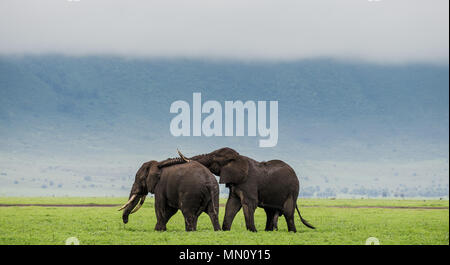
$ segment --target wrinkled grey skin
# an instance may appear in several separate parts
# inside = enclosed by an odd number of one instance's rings
[[[278,215],[284,215],[288,226],[288,231],[296,232],[294,217],[295,209],[297,211],[303,224],[310,228],[314,229],[314,227],[301,217],[300,212],[297,206],[297,199],[299,191],[299,181],[294,171],[289,165],[282,161],[278,160],[273,160],[265,162],[259,162],[242,155],[230,148],[222,148],[207,154],[186,158],[180,154],[183,159],[192,161],[196,161],[204,165],[214,174],[220,176],[219,183],[224,184],[230,189],[229,197],[226,206],[222,230],[230,230],[234,217],[241,208],[243,209],[247,229],[256,232],[254,221],[254,212],[257,207],[263,207],[267,216],[265,231],[272,231],[277,228]]]
[[[208,169],[199,163],[177,164],[171,164],[169,159],[161,162],[154,161],[150,161],[143,164],[136,174],[135,181],[132,187],[129,198],[133,195],[137,194],[136,198],[125,208],[122,217],[124,223],[127,223],[129,215],[141,198],[149,192],[155,194],[155,211],[157,219],[155,230],[160,231],[165,231],[167,222],[179,209],[182,211],[185,221],[185,227],[186,231],[195,231],[197,226],[197,219],[202,212],[206,212],[209,215],[215,231],[220,230],[220,225],[218,220],[219,202],[219,187],[215,178]]]

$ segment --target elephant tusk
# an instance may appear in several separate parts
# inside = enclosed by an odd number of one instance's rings
[[[124,209],[126,207],[134,200],[137,195],[135,194],[133,195],[132,196],[128,201],[127,203],[123,205],[120,209],[117,210],[120,211]]]
[[[177,151],[179,155],[184,161],[189,162],[191,161],[187,158],[177,149]]]
[[[132,210],[130,214],[132,214],[136,212],[140,209],[144,202],[146,198],[145,194],[141,199],[139,204],[136,208]]]

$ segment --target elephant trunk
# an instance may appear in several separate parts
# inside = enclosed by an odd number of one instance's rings
[[[124,209],[122,216],[123,222],[126,224],[128,221],[128,216],[132,213],[138,210],[140,207],[140,206],[134,211],[133,210],[139,202],[140,200],[141,202],[141,206],[146,197],[144,196],[139,196],[135,194],[133,195],[132,195],[127,203],[128,204],[123,205]],[[141,199],[142,197],[142,201]],[[121,209],[123,209],[122,207]]]

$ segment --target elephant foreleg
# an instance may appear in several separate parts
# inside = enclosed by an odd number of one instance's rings
[[[166,207],[163,209],[159,209],[155,207],[156,214],[157,218],[157,222],[155,228],[156,231],[166,231],[166,225],[169,220],[177,211],[177,209],[176,208]]]
[[[224,219],[222,227],[222,230],[227,231],[231,229],[231,226],[235,216],[237,213],[241,208],[241,202],[239,198],[231,194],[231,192],[230,191],[230,195],[227,201],[226,206]]]
[[[265,231],[269,231],[278,230],[278,228],[277,226],[279,213],[277,209],[264,208],[266,213],[267,218],[266,222],[266,226]]]
[[[254,212],[256,208],[256,207],[254,204],[250,203],[243,203],[242,206],[244,213],[246,225],[247,230],[254,232],[257,232],[254,222]]]
[[[265,231],[273,231],[273,224],[275,211],[272,209],[264,208],[264,211],[265,209],[267,219],[266,220],[266,224]]]
[[[256,209],[257,203],[252,200],[247,199],[249,198],[244,197],[244,193],[242,191],[238,190],[237,191],[236,190],[237,194],[238,195],[243,209],[246,225],[247,230],[254,232],[256,232],[257,231],[254,223],[254,213]]]

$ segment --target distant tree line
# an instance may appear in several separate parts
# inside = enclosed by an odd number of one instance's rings
[[[444,186],[440,184],[436,185],[424,187],[418,186],[412,187],[408,187],[404,185],[399,186],[395,188],[368,188],[363,186],[359,186],[355,188],[350,188],[346,187],[338,189],[328,187],[323,190],[318,186],[312,186],[306,187],[301,189],[299,196],[306,198],[324,198],[335,197],[339,194],[344,194],[353,196],[376,197],[397,197],[401,198],[406,197],[444,197],[449,196],[449,188],[448,184]]]

